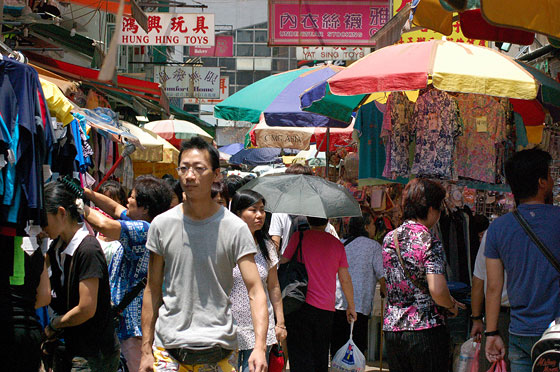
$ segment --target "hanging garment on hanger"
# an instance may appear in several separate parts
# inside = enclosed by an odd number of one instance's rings
[[[457,99],[464,127],[462,136],[458,137],[456,147],[457,157],[461,160],[457,162],[457,171],[459,176],[489,183],[495,183],[496,154],[495,145],[505,140],[506,136],[506,117],[504,108],[500,103],[489,96],[474,94],[460,94]]]
[[[396,175],[406,177],[410,176],[409,154],[409,150],[411,139],[411,127],[414,109],[414,105],[403,92],[392,92],[388,99],[391,109],[389,113],[391,116],[391,157],[390,170]]]
[[[452,163],[456,139],[462,132],[456,102],[447,93],[435,89],[431,89],[419,97],[415,105],[411,133],[416,135],[416,145],[414,161],[411,173],[417,175],[434,176],[449,179],[452,174]]]

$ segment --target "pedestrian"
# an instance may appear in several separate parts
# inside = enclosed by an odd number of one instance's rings
[[[43,330],[35,310],[49,304],[51,300],[51,291],[46,260],[40,247],[33,248],[30,243],[30,250],[22,245],[22,238],[13,237],[11,238],[3,237],[2,244],[11,244],[3,249],[10,249],[14,252],[13,273],[9,281],[10,286],[5,298],[9,306],[6,313],[2,312],[4,325],[2,328],[4,363],[14,372],[38,371],[41,363],[41,346]]]
[[[301,225],[305,219],[303,216],[290,215],[286,213],[272,213],[269,231],[270,236],[277,247],[279,253],[281,256],[284,252],[293,233],[302,227],[296,225]],[[302,174],[312,176],[313,174],[312,169],[308,166],[297,163],[292,165],[286,170],[285,174]],[[333,235],[336,239],[340,239],[335,228],[328,222],[325,231]],[[304,229],[308,228],[307,224],[305,224]]]
[[[211,185],[219,175],[219,152],[200,137],[195,137],[182,144],[177,169],[185,195],[183,203],[157,217],[152,223],[148,236],[147,247],[150,251],[148,282],[145,292],[142,313],[143,334],[141,371],[193,371],[220,370],[224,372],[233,372],[237,363],[237,342],[229,298],[233,283],[233,269],[238,265],[248,291],[255,336],[255,345],[248,362],[252,371],[261,372],[266,371],[266,337],[268,326],[266,297],[254,259],[257,251],[253,237],[246,223],[211,199]]]
[[[508,355],[512,372],[520,372],[531,371],[531,350],[533,345],[556,317],[560,316],[560,275],[546,257],[531,239],[512,212],[493,221],[487,232],[485,252],[487,277],[486,318],[486,355],[489,361],[493,362],[504,358],[506,350],[498,325],[505,271],[507,274],[507,294],[511,306],[509,334],[509,350]],[[518,203],[517,211],[537,236],[558,261],[560,257],[560,208],[552,205],[554,181],[551,176],[550,169],[551,155],[539,148],[517,152],[505,164],[506,179]]]
[[[361,217],[352,217],[349,222],[348,229],[348,238],[343,241],[349,266],[348,270],[352,281],[355,307],[357,315],[353,330],[353,340],[362,353],[366,356],[368,348],[368,322],[373,309],[373,302],[377,284],[379,281],[381,297],[385,297],[386,292],[381,245],[373,239],[376,233],[374,220],[370,213],[365,212]],[[341,282],[337,280],[335,313],[331,341],[331,358],[348,341],[350,334],[350,328],[347,321],[346,312],[348,304],[342,290]]]
[[[68,357],[71,361],[72,371],[85,370],[95,372],[112,372],[117,370],[120,356],[120,349],[111,314],[109,276],[105,257],[97,239],[91,235],[84,225],[79,223],[81,219],[78,205],[80,200],[59,181],[52,181],[44,187],[45,207],[48,225],[43,229],[53,241],[48,252],[51,273],[51,285],[56,296],[50,305],[56,314],[45,329],[46,339],[64,338]]]
[[[89,189],[84,189],[84,195],[98,207],[106,213],[109,217],[87,206],[84,207],[86,221],[96,230],[112,240],[119,240],[121,245],[114,254],[109,266],[111,289],[111,300],[114,305],[120,304],[126,294],[132,292],[146,278],[148,270],[149,252],[146,248],[147,235],[150,223],[155,217],[169,208],[172,196],[172,192],[169,186],[164,181],[153,176],[139,176],[135,181],[126,208],[105,195],[93,191]],[[118,328],[118,336],[121,343],[121,348],[130,372],[138,372],[141,356],[141,314],[143,290],[126,306],[119,321]]]
[[[446,194],[445,189],[437,182],[417,177],[408,183],[403,192],[403,223],[395,230],[386,235],[383,245],[383,262],[387,285],[387,299],[383,326],[387,350],[387,358],[391,372],[412,371],[420,372],[447,371],[449,367],[450,353],[450,337],[446,325],[446,317],[455,317],[464,305],[454,300],[450,295],[445,276],[445,261],[442,243],[429,231],[439,220],[442,204]]]
[[[179,182],[176,178],[169,174],[165,174],[162,178],[169,186],[173,192],[172,195],[172,199],[170,204],[170,208],[174,207],[182,202],[183,198],[183,192]]]
[[[285,316],[288,334],[287,342],[290,353],[290,372],[327,372],[329,361],[329,347],[335,310],[335,298],[337,273],[345,297],[348,303],[346,311],[346,316],[348,323],[357,319],[354,302],[354,293],[348,268],[348,264],[343,244],[337,238],[324,231],[329,220],[323,218],[307,217],[310,229],[293,234],[281,259],[282,264],[298,257],[292,258],[301,239],[302,259],[308,275],[308,284],[305,302],[300,309]]]
[[[126,205],[127,196],[123,186],[117,180],[108,180],[101,185],[98,192],[110,198],[122,206]],[[120,240],[111,239],[99,232],[97,234],[97,238],[105,255],[107,262],[109,265],[115,252],[118,251],[121,246]],[[109,218],[113,218],[100,209],[95,208]]]
[[[230,199],[227,185],[223,181],[219,181],[213,183],[211,187],[211,196],[214,201],[219,204],[225,207],[225,208],[229,208]]]
[[[243,220],[248,226],[258,248],[255,260],[268,299],[267,303],[269,316],[267,338],[267,359],[272,346],[283,341],[287,334],[284,318],[281,292],[277,272],[278,256],[274,245],[268,235],[265,223],[265,201],[262,195],[252,190],[242,190],[235,195],[232,201],[231,211]],[[238,266],[233,270],[234,280],[233,288],[230,296],[233,314],[237,327],[237,334],[239,353],[239,359],[238,368],[239,372],[249,372],[248,360],[255,344],[255,336],[251,319],[250,299]]]
[[[479,370],[487,371],[491,366],[485,354],[486,337],[483,337],[484,330],[484,301],[487,289],[486,257],[485,256],[486,238],[487,232],[484,231],[476,258],[472,279],[471,298],[471,318],[472,322],[471,337],[476,341],[480,343],[481,351],[479,357]],[[504,271],[504,286],[502,291],[501,302],[498,324],[499,331],[506,347],[508,346],[509,336],[508,332],[510,323],[510,305],[507,293],[507,276]],[[510,362],[506,360],[507,369],[510,370]]]

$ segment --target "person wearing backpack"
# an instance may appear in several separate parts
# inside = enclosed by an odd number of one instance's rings
[[[329,359],[329,347],[332,327],[335,311],[336,276],[338,275],[344,295],[348,303],[346,311],[346,316],[349,323],[357,318],[354,302],[354,293],[344,246],[340,241],[324,231],[328,221],[323,218],[307,217],[310,226],[309,230],[293,235],[289,242],[280,262],[282,264],[296,258],[304,264],[307,272],[308,282],[305,303],[297,310],[289,314],[285,314],[286,325],[288,333],[287,343],[290,354],[290,372],[327,372]],[[302,261],[294,256],[301,238]]]
[[[505,163],[506,179],[518,204],[516,212],[509,213],[495,220],[488,229],[486,243],[487,292],[486,297],[486,355],[490,363],[504,359],[506,351],[504,343],[498,331],[498,322],[502,289],[504,282],[504,271],[507,271],[507,287],[509,300],[511,307],[509,334],[509,358],[512,372],[531,372],[531,348],[554,319],[560,315],[560,274],[551,261],[560,259],[560,207],[552,206],[554,181],[550,173],[551,155],[541,149],[532,149],[518,152]],[[543,251],[548,251],[551,257],[547,258]]]

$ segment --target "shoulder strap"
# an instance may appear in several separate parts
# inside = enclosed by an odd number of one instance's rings
[[[397,256],[402,267],[405,275],[417,288],[426,293],[429,293],[429,289],[424,285],[418,281],[412,278],[412,277],[410,273],[406,267],[403,259],[401,255],[399,243],[398,241],[397,230],[395,230],[397,229],[393,230],[393,239]]]
[[[299,239],[295,254],[296,259],[299,259],[299,262],[303,263],[302,244],[304,233],[303,231],[299,231]]]
[[[536,246],[539,248],[542,253],[560,274],[560,264],[545,244],[538,238],[525,219],[519,212],[520,211],[516,210],[512,213],[516,219]]]
[[[145,287],[147,283],[147,277],[144,277],[128,292],[124,295],[120,303],[113,307],[113,311],[118,314],[122,313],[127,306],[134,300]]]
[[[351,243],[351,242],[357,238],[356,236],[352,237],[351,237],[344,242],[344,246],[346,246]]]

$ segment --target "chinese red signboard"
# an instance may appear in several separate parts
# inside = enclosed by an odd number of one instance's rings
[[[190,47],[189,52],[189,56],[212,57],[233,57],[233,36],[222,36],[218,35],[215,39],[215,46],[210,47],[204,46],[198,46]]]
[[[204,13],[194,14],[178,13],[180,14],[166,13],[147,13],[147,32],[142,29],[133,17],[123,17],[123,21],[120,36],[120,44],[125,45],[142,45],[193,46],[213,46],[215,41],[214,26],[214,14],[208,14]]]
[[[269,45],[274,46],[288,45],[307,46],[372,46],[370,38],[391,18],[389,0],[355,0],[351,1],[325,0],[269,0]]]

